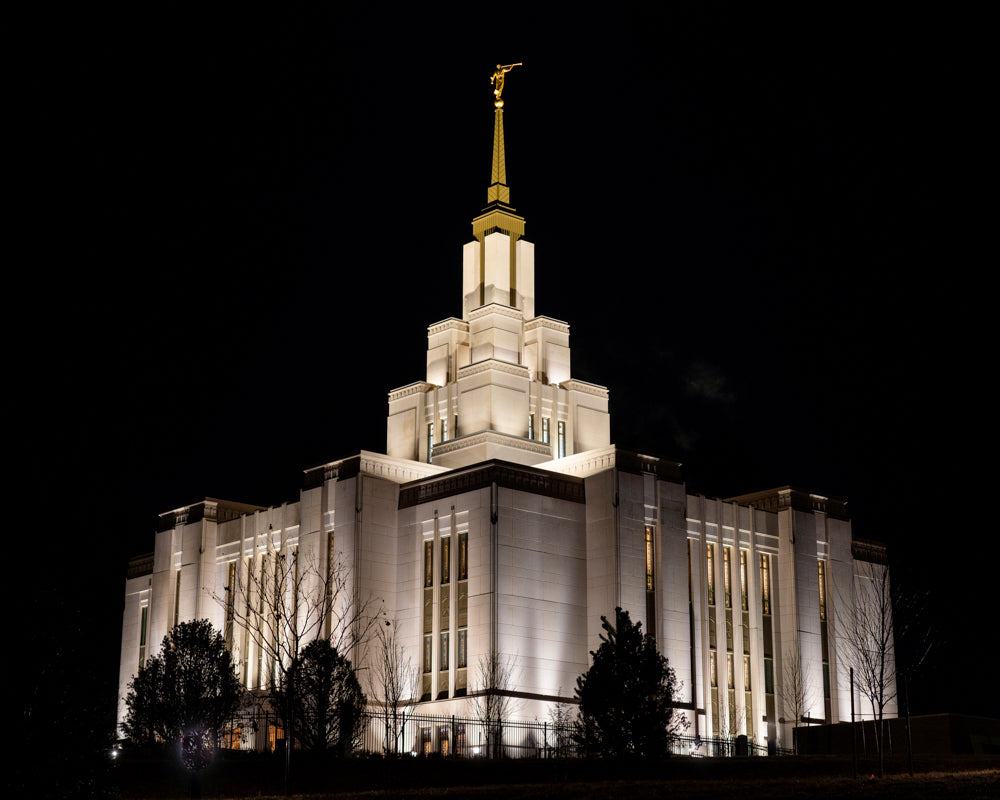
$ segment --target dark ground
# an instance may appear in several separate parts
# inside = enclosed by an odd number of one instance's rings
[[[297,797],[341,799],[431,797],[603,798],[704,798],[726,796],[745,798],[831,798],[835,797],[910,798],[1000,798],[1000,756],[915,756],[915,776],[909,777],[905,757],[888,758],[885,778],[875,778],[876,760],[867,757],[859,760],[859,778],[853,778],[849,756],[739,759],[701,759],[675,758],[663,764],[566,761],[471,761],[361,759],[344,762],[316,760],[296,754],[294,792]],[[238,753],[219,760],[202,774],[200,787],[203,798],[284,797],[281,758]],[[131,757],[116,764],[111,774],[121,800],[155,800],[187,797],[190,793],[189,776],[168,759]]]

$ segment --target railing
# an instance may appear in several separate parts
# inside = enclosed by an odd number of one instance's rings
[[[365,711],[360,737],[355,749],[358,754],[389,754],[428,757],[483,758],[553,758],[582,756],[584,751],[573,738],[573,727],[566,725],[558,726],[548,722],[510,720],[496,726],[489,726],[476,719],[400,712],[395,721],[390,717],[387,729],[385,712]],[[219,745],[223,748],[270,752],[284,748],[284,732],[280,719],[272,712],[262,707],[237,715],[221,732]],[[777,750],[743,738],[685,736],[675,736],[670,745],[671,754],[701,757],[719,757],[785,755],[791,751]]]

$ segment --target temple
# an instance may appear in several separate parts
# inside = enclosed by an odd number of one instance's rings
[[[887,568],[884,549],[853,539],[845,502],[789,486],[722,500],[688,494],[680,463],[617,449],[611,442],[609,389],[573,378],[569,323],[536,314],[534,246],[525,237],[525,219],[514,211],[506,176],[503,99],[495,88],[491,182],[462,257],[459,315],[428,327],[426,376],[389,392],[386,454],[365,451],[304,470],[299,497],[269,509],[209,498],[160,514],[152,553],[131,560],[126,578],[118,714],[122,721],[129,679],[178,621],[207,618],[223,633],[247,688],[265,691],[275,674],[274,652],[247,629],[270,610],[261,600],[268,577],[291,569],[296,635],[337,636],[338,623],[358,627],[357,610],[389,621],[415,669],[406,707],[426,714],[472,716],[471,705],[483,689],[481,667],[492,658],[510,666],[507,686],[518,719],[546,719],[553,703],[572,702],[576,677],[588,669],[601,632],[601,618],[622,607],[652,635],[678,677],[678,706],[690,724],[688,734],[746,737],[789,747],[794,725],[851,719],[848,648],[837,623],[865,601],[865,576]],[[369,640],[356,636],[348,644],[354,665],[364,667],[374,658]],[[870,707],[856,692],[853,705],[871,717]],[[384,700],[365,684],[372,703]]]

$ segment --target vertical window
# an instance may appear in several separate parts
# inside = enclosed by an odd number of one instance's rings
[[[566,456],[566,444],[565,421],[557,421],[557,457],[561,458]]]
[[[140,632],[139,655],[139,665],[140,667],[146,662],[147,642],[148,606],[144,605],[141,609],[140,618]]]
[[[715,604],[714,564],[714,544],[708,544],[706,553],[707,575],[707,583],[708,603],[710,606]]]
[[[826,606],[825,583],[824,561],[818,561],[818,577],[820,620],[826,620]]]
[[[434,439],[434,423],[432,422],[427,424],[427,455],[428,463],[430,463],[432,459],[432,454]]]
[[[716,651],[713,648],[710,652],[710,671],[711,687],[718,687]]]
[[[440,441],[443,442],[448,441],[448,426],[446,417],[440,420],[441,432],[441,436]]]
[[[728,610],[732,608],[731,564],[731,547],[723,547],[724,563],[724,580],[725,606]]]
[[[326,614],[326,637],[329,638],[332,633],[332,619],[333,615],[330,611],[333,601],[336,563],[334,545],[335,545],[334,530],[329,530],[327,537],[327,546],[326,550],[327,564],[327,580],[325,589],[326,603],[326,609],[324,613]]]
[[[433,540],[428,540],[424,542],[424,588],[432,587],[433,583]]]
[[[528,438],[534,441],[535,437],[535,414],[529,414],[528,423]]]
[[[423,638],[423,673],[427,674],[432,671],[432,635],[425,635]]]
[[[441,584],[445,585],[450,583],[450,536],[446,536],[441,538]]]
[[[458,534],[458,568],[459,572],[458,576],[458,580],[468,580],[468,532],[463,532]]]
[[[175,589],[174,618],[173,623],[176,628],[180,620],[179,610],[181,582],[181,571],[178,567],[176,571],[175,584]]]
[[[550,423],[550,418],[546,417],[542,417],[542,442],[548,444],[550,440],[550,433],[549,429]]]
[[[645,525],[645,565],[646,587],[647,592],[654,590],[654,530],[652,525]]]
[[[227,564],[226,600],[224,637],[226,649],[231,652],[233,647],[233,636],[235,605],[235,597],[236,561]]]
[[[445,631],[440,634],[440,671],[447,671],[449,667],[449,632]]]
[[[727,651],[727,686],[729,689],[733,689],[735,685],[734,668],[734,662],[733,653]]]
[[[742,611],[748,611],[748,583],[747,560],[747,551],[740,549],[740,573],[741,595],[741,607]]]
[[[744,685],[744,692],[750,692],[751,690],[750,658],[749,654],[744,654],[743,659]]]
[[[467,629],[461,629],[458,631],[457,646],[457,668],[463,668],[467,667]]]
[[[762,614],[771,614],[770,601],[770,586],[769,563],[769,556],[766,554],[761,554],[760,559],[761,587]]]

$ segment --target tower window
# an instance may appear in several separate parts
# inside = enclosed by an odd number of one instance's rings
[[[645,561],[646,591],[654,591],[654,551],[653,526],[647,525],[645,528]]]
[[[542,417],[542,442],[546,444],[550,443],[550,418],[546,417]]]
[[[446,585],[450,583],[450,536],[446,536],[441,538],[441,584]]]
[[[565,421],[557,421],[557,457],[562,458],[566,456],[566,442]]]
[[[732,605],[731,570],[731,547],[723,547],[724,563],[724,579],[725,607],[731,609]]]
[[[818,561],[819,608],[821,620],[826,620],[826,606],[825,583],[825,578],[824,561]]]
[[[714,545],[708,543],[706,552],[707,572],[707,584],[708,604],[711,606],[715,605],[714,561]]]
[[[424,543],[424,587],[427,588],[433,586],[433,562],[432,558],[433,546],[433,540],[426,540]]]
[[[771,614],[770,598],[769,558],[767,554],[761,554],[760,559],[761,587],[762,614]]]
[[[458,580],[468,580],[468,532],[462,532],[458,534],[458,545],[459,549],[458,556],[458,569],[459,571]]]

